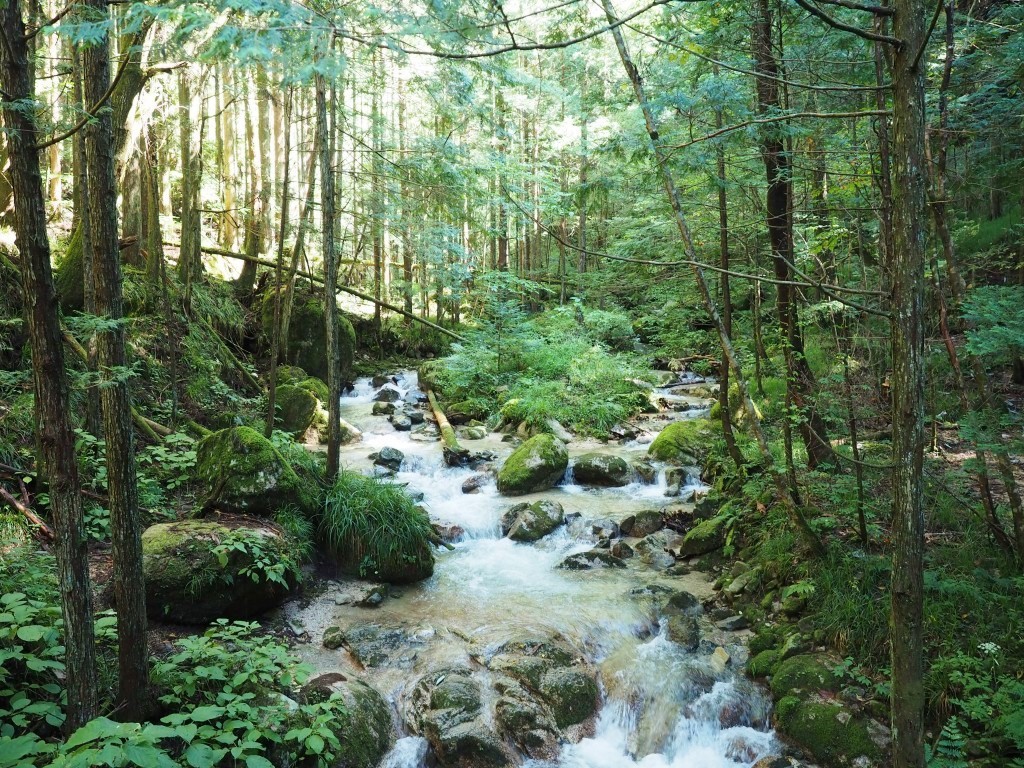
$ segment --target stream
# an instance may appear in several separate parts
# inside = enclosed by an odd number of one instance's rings
[[[614,452],[630,462],[647,454],[643,439],[615,445],[583,440],[569,444],[570,470],[564,483],[553,490],[512,499],[498,495],[492,476],[475,494],[463,494],[462,486],[476,471],[445,466],[439,441],[421,442],[413,433],[396,431],[386,417],[370,415],[375,389],[363,378],[342,401],[342,418],[364,431],[362,440],[344,447],[342,461],[348,469],[371,471],[369,454],[389,446],[406,454],[395,480],[420,493],[433,522],[459,526],[465,532],[450,551],[437,549],[434,576],[423,582],[394,590],[374,609],[346,603],[337,583],[308,602],[292,603],[286,609],[288,620],[303,628],[314,641],[298,647],[299,655],[319,672],[340,671],[367,678],[393,706],[400,739],[381,764],[385,768],[423,768],[428,765],[427,743],[404,728],[401,712],[411,686],[423,674],[439,668],[470,665],[483,654],[515,636],[561,635],[598,670],[601,704],[596,720],[576,743],[564,743],[552,761],[524,759],[524,768],[747,768],[782,749],[770,729],[770,700],[757,686],[732,669],[747,659],[742,633],[719,631],[707,617],[701,617],[701,644],[692,654],[670,641],[650,602],[635,593],[650,584],[686,591],[703,600],[713,594],[709,578],[697,572],[671,576],[632,557],[626,567],[576,571],[557,568],[566,556],[592,549],[597,541],[590,520],[620,520],[641,510],[657,509],[667,504],[664,470],[653,484],[634,483],[620,488],[584,488],[572,482],[572,457],[588,451]],[[350,627],[369,623],[402,630],[402,646],[365,672],[345,649],[327,650],[317,641],[328,626]],[[558,501],[572,521],[535,543],[517,543],[500,535],[499,516],[515,502]],[[492,432],[482,440],[462,441],[469,450],[495,452],[498,465],[514,448]],[[398,388],[410,403],[418,396],[414,371],[398,375]],[[659,390],[669,402],[703,402]],[[732,660],[725,666],[712,655],[721,646]],[[670,413],[672,419],[706,414],[705,410]]]

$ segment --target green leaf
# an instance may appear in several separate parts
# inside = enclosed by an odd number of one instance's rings
[[[201,706],[192,711],[191,718],[194,722],[206,722],[217,718],[223,716],[225,711],[223,707],[215,706]]]
[[[246,768],[274,768],[273,764],[268,760],[266,758],[259,755],[248,755],[245,760]]]
[[[184,756],[189,765],[193,768],[212,768],[217,765],[227,752],[227,749],[213,749],[209,745],[201,743],[192,744],[185,752]]]
[[[43,638],[47,631],[45,627],[37,625],[27,625],[19,628],[17,632],[18,638],[26,642],[36,642]]]

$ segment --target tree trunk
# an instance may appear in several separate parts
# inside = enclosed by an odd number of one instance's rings
[[[814,376],[804,354],[803,338],[799,323],[795,292],[791,285],[779,284],[777,288],[777,307],[780,326],[786,342],[784,346],[787,371],[787,387],[794,405],[801,412],[800,430],[807,452],[810,469],[831,461],[832,452],[825,423],[810,400],[815,386]],[[776,280],[792,281],[793,244],[792,221],[790,214],[792,193],[791,180],[793,160],[785,148],[781,131],[769,128],[762,133],[762,154],[768,182],[766,197],[767,225]],[[758,73],[757,84],[758,108],[762,114],[774,113],[781,109],[778,84],[779,70],[772,47],[772,22],[769,0],[758,0],[758,14],[754,27],[755,68]]]
[[[275,269],[274,316],[272,331],[270,365],[268,388],[267,422],[265,432],[267,439],[271,436],[276,416],[276,377],[281,335],[283,267],[287,221],[289,213],[289,199],[288,194],[290,142],[291,92],[286,93],[284,108],[284,144],[283,148],[284,162],[282,171],[281,200],[281,211],[276,265]]]
[[[186,296],[190,296],[192,281],[202,276],[201,240],[202,226],[201,214],[202,154],[202,124],[204,120],[202,93],[191,65],[179,70],[179,125],[182,174],[181,189],[181,245],[178,266],[179,279],[185,285]]]
[[[926,41],[925,22],[930,9],[923,0],[895,0],[894,33],[902,42],[892,58],[893,106],[893,163],[895,175],[893,190],[893,250],[889,258],[892,302],[892,422],[893,504],[892,508],[893,560],[891,595],[892,724],[894,768],[924,768],[923,723],[925,696],[923,680],[923,572],[924,531],[923,500],[924,405],[924,261],[926,209],[925,118],[924,73],[917,60]]]
[[[60,327],[58,300],[53,280],[38,152],[32,147],[38,136],[28,111],[11,105],[31,102],[35,92],[20,5],[14,0],[0,6],[0,31],[7,42],[0,46],[0,76],[5,97],[3,114],[10,165],[10,177],[14,195],[14,222],[17,246],[20,253],[23,299],[31,344],[38,447],[41,471],[48,483],[50,506],[56,538],[54,545],[64,628],[65,665],[67,700],[65,730],[72,732],[97,715],[97,671],[87,548]]]
[[[119,324],[98,334],[99,366],[108,380],[100,390],[106,447],[115,599],[118,615],[119,673],[118,700],[121,708],[117,714],[125,720],[141,720],[144,716],[148,685],[148,651],[141,541],[130,397],[124,374],[127,366],[124,325]],[[113,204],[89,206],[97,314],[118,322],[124,318],[116,208]],[[116,200],[113,129],[109,112],[101,111],[86,129],[86,161],[89,177],[89,194],[96,201]],[[86,103],[97,104],[108,89],[110,81],[109,36],[83,50],[84,87]],[[98,16],[108,14],[105,0],[89,0],[89,5]]]
[[[325,314],[327,345],[329,404],[328,402],[329,423],[326,477],[331,482],[339,473],[341,436],[340,421],[341,374],[340,343],[338,336],[338,313],[337,298],[338,268],[334,231],[335,217],[334,170],[332,166],[328,126],[326,83],[322,74],[316,74],[316,114],[321,181],[321,200],[325,278]]]

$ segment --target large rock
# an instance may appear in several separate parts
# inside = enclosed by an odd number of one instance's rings
[[[433,671],[421,678],[413,689],[410,699],[412,710],[410,718],[412,729],[426,738],[442,768],[501,768],[512,763],[511,756],[494,730],[484,710],[481,686],[467,669],[451,668]]]
[[[241,619],[257,616],[280,604],[294,583],[294,562],[284,535],[276,526],[234,527],[211,520],[187,520],[153,525],[142,534],[143,568],[148,613],[152,619],[188,624],[206,624],[218,618]],[[218,545],[235,543],[243,545],[226,547],[221,553],[217,551]],[[261,565],[253,569],[257,554]]]
[[[526,441],[508,457],[497,474],[497,486],[500,493],[507,495],[519,495],[546,490],[554,486],[560,482],[568,465],[568,454],[565,446],[552,435],[540,434]]]
[[[291,385],[284,385],[277,388],[275,394],[276,413],[275,426],[280,429],[297,436],[303,435],[313,424],[317,415],[317,409],[320,404],[317,397],[306,389]]]
[[[576,459],[573,469],[573,474],[577,484],[594,486],[617,487],[628,485],[631,479],[631,469],[625,460],[618,456],[596,453],[588,453],[580,456]]]
[[[396,736],[389,705],[377,690],[360,680],[347,680],[342,674],[330,673],[312,679],[301,689],[306,703],[314,704],[324,701],[337,694],[344,703],[346,717],[333,724],[341,745],[334,764],[338,768],[375,768],[394,743]]]
[[[300,367],[313,376],[326,380],[328,372],[326,323],[323,298],[309,293],[302,293],[297,290],[294,299],[289,323],[287,363]],[[339,313],[338,324],[338,335],[341,354],[341,374],[343,381],[350,378],[356,343],[355,333],[350,321]],[[274,289],[265,292],[262,310],[262,327],[268,338],[273,327],[274,309]]]
[[[643,510],[624,519],[620,525],[623,535],[638,538],[642,538],[658,531],[664,526],[664,516],[660,510]]]
[[[724,546],[727,521],[725,517],[717,517],[703,521],[685,535],[679,549],[678,554],[683,557],[710,553]]]
[[[536,541],[553,531],[564,522],[564,511],[560,503],[544,500],[529,504],[523,503],[513,506],[503,514],[501,521],[502,534],[515,541],[528,542]]]
[[[374,402],[392,403],[393,404],[402,400],[401,392],[394,385],[388,384],[380,389],[373,397]]]
[[[611,567],[616,568],[625,568],[626,564],[623,560],[613,555],[606,550],[594,549],[588,551],[571,555],[567,557],[559,564],[559,568],[570,570],[592,570]]]
[[[777,703],[774,720],[776,729],[808,750],[816,761],[826,768],[843,768],[856,765],[860,768],[878,768],[883,765],[882,751],[872,737],[872,723],[861,715],[854,714],[832,701],[807,700],[796,696],[785,696]]]
[[[702,465],[708,456],[711,442],[714,436],[714,423],[707,419],[695,419],[674,422],[665,427],[648,448],[648,455],[655,459],[682,465]]]
[[[217,507],[225,510],[245,512],[258,515],[270,515],[287,504],[295,504],[308,511],[315,505],[315,497],[310,483],[303,482],[276,448],[258,432],[248,427],[232,427],[208,435],[197,443],[196,475],[205,496],[204,508]]]

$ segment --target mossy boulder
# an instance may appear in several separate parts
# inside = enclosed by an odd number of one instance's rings
[[[711,442],[714,436],[716,424],[708,419],[694,419],[673,422],[662,430],[648,448],[648,455],[655,459],[681,465],[702,465],[709,455]]]
[[[773,674],[782,658],[782,651],[778,649],[767,649],[756,654],[750,661],[748,665],[748,672],[751,677],[760,678],[767,677]]]
[[[315,506],[315,498],[308,483],[302,481],[277,449],[257,431],[247,427],[231,427],[209,434],[197,443],[196,475],[205,495],[204,509],[215,507],[231,511],[241,511],[258,515],[271,515],[286,504],[294,504],[309,511]]]
[[[714,551],[724,546],[726,532],[727,518],[719,516],[701,522],[684,536],[677,553],[683,557],[706,554]]]
[[[576,482],[581,485],[611,487],[621,487],[630,483],[632,473],[628,464],[622,457],[598,453],[588,453],[580,456],[576,459],[573,469],[573,474]]]
[[[844,768],[855,765],[864,767],[881,765],[882,753],[871,737],[870,721],[831,702],[805,700],[795,696],[786,696],[776,704],[775,723],[777,730],[809,751],[824,768]]]
[[[241,619],[257,616],[280,604],[294,581],[294,567],[287,540],[276,526],[233,527],[211,520],[187,520],[153,525],[142,534],[143,568],[148,613],[152,619],[188,624],[206,624],[218,618]],[[255,569],[256,579],[248,572],[253,566],[256,552],[262,564]],[[280,581],[264,577],[269,569],[276,569]],[[219,545],[243,543],[242,547],[233,546],[222,552],[217,551]]]
[[[553,531],[564,522],[564,510],[558,502],[543,500],[529,504],[523,503],[513,506],[503,514],[500,525],[503,534],[513,540],[523,542],[531,542],[536,541]]]
[[[788,696],[798,691],[810,694],[822,691],[837,692],[841,687],[841,679],[835,675],[823,659],[810,653],[793,656],[782,662],[774,672],[771,683],[772,692],[777,697]]]
[[[326,405],[330,399],[329,389],[326,383],[320,379],[315,377],[307,377],[296,382],[295,386],[308,392],[318,399],[322,404]]]
[[[280,365],[275,368],[276,374],[275,378],[277,386],[286,385],[294,385],[309,378],[308,373],[300,367],[289,365]]]
[[[328,373],[326,324],[323,298],[296,290],[289,323],[287,361],[291,365],[298,366],[313,376],[326,380]],[[356,343],[355,333],[350,321],[339,313],[338,326],[338,335],[341,354],[341,375],[343,379],[350,378]],[[274,291],[270,290],[265,293],[262,309],[262,325],[264,333],[269,337],[273,327],[274,309]]]
[[[519,495],[546,490],[553,487],[560,482],[568,465],[568,453],[563,443],[550,434],[540,434],[526,441],[509,456],[497,473],[497,486],[500,493],[507,495]]]
[[[540,693],[551,708],[556,724],[561,728],[581,723],[596,712],[598,701],[598,687],[593,675],[581,669],[573,668],[556,668],[545,673],[540,682]]]
[[[320,403],[316,397],[305,389],[291,385],[285,385],[277,388],[275,395],[276,412],[275,426],[283,431],[299,436],[303,435],[314,423]]]
[[[333,694],[339,694],[345,708],[346,716],[335,723],[341,747],[334,765],[338,768],[375,768],[394,743],[396,736],[392,721],[390,707],[378,691],[363,681],[347,679],[338,673],[318,676],[302,687],[305,702],[313,704],[325,701]]]

